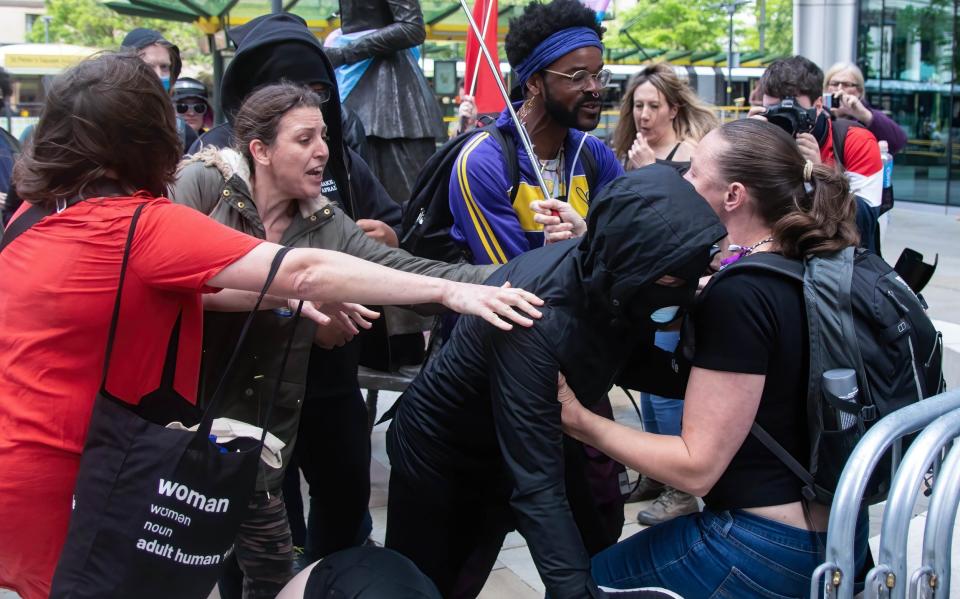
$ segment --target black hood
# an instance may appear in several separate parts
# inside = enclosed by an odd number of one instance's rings
[[[259,87],[279,82],[282,78],[295,83],[308,84],[321,82],[329,86],[331,92],[330,99],[324,104],[323,112],[331,142],[342,144],[341,108],[334,70],[325,54],[319,41],[301,17],[288,13],[262,15],[243,25],[230,29],[228,35],[238,49],[224,73],[221,85],[221,106],[228,120],[232,121],[246,96]]]
[[[238,49],[224,73],[220,90],[221,107],[231,124],[244,99],[257,88],[285,80],[300,84],[323,83],[330,88],[330,97],[324,104],[322,110],[328,133],[328,144],[331,148],[327,171],[340,188],[348,214],[355,214],[348,184],[349,160],[343,141],[343,129],[340,99],[334,70],[319,41],[301,17],[288,13],[262,15],[243,25],[230,29],[228,35]]]
[[[588,232],[579,245],[578,265],[582,282],[592,309],[617,317],[622,316],[628,301],[637,296],[638,291],[666,274],[682,273],[689,270],[691,264],[702,260],[701,273],[709,263],[709,248],[726,235],[726,231],[704,198],[671,167],[654,164],[631,172],[609,184],[592,203],[587,219]]]

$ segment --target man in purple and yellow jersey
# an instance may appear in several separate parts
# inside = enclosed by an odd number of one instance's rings
[[[604,69],[601,37],[605,29],[597,24],[596,14],[576,0],[554,0],[549,3],[530,3],[519,18],[511,20],[504,48],[515,75],[515,108],[531,139],[541,173],[552,198],[567,202],[581,217],[586,215],[591,197],[624,171],[609,148],[587,132],[598,126],[602,104],[601,91],[609,81],[610,72]],[[474,264],[501,264],[526,251],[544,245],[543,225],[535,221],[531,201],[545,199],[514,123],[506,109],[495,123],[503,135],[512,137],[519,167],[518,189],[513,190],[501,145],[486,131],[479,132],[463,146],[450,179],[450,206],[454,219],[451,237],[468,252]]]

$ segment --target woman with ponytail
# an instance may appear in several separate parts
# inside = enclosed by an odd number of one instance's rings
[[[592,574],[599,585],[616,588],[663,587],[686,597],[799,597],[808,594],[811,572],[820,564],[830,506],[803,501],[800,480],[749,432],[756,421],[802,464],[808,459],[806,407],[808,348],[802,288],[794,281],[766,271],[745,268],[715,281],[693,315],[696,345],[685,393],[680,436],[645,433],[598,417],[585,410],[562,381],[559,393],[565,432],[646,475],[704,499],[705,510],[648,528],[593,557]],[[779,128],[761,120],[747,119],[726,124],[705,136],[694,151],[686,178],[714,209],[729,232],[722,263],[752,260],[760,252],[777,252],[791,258],[835,252],[857,243],[854,198],[843,175],[826,166],[812,164],[801,155],[794,140]],[[866,549],[866,526],[858,527],[857,566],[862,565]]]

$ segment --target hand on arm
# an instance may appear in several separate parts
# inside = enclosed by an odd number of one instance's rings
[[[697,496],[704,496],[721,476],[744,441],[756,416],[765,380],[765,375],[733,373],[708,370],[693,367],[684,400],[681,436],[657,435],[630,428],[597,415],[584,408],[563,384],[558,389],[558,399],[561,403],[561,417],[565,432],[641,473]]]

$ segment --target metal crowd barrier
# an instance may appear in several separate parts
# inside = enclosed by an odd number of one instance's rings
[[[881,530],[880,547],[877,564],[867,575],[864,595],[865,599],[888,597],[892,599],[902,599],[906,598],[907,580],[906,552],[909,528],[917,496],[925,474],[939,457],[944,446],[960,433],[960,410],[955,410],[935,420],[924,429],[912,443],[893,479],[885,508]],[[934,487],[941,486],[938,479]]]
[[[886,450],[903,436],[920,430],[936,419],[960,407],[960,390],[952,390],[906,407],[885,417],[871,427],[855,448],[842,473],[832,506],[826,547],[825,562],[814,571],[811,582],[810,599],[818,599],[822,596],[828,598],[852,599],[855,573],[853,548],[857,520],[866,484]]]
[[[924,532],[921,565],[914,573],[910,582],[910,599],[924,598],[929,599],[950,598],[950,585],[952,540],[960,496],[960,445],[955,445],[948,454],[937,477],[929,507]]]

